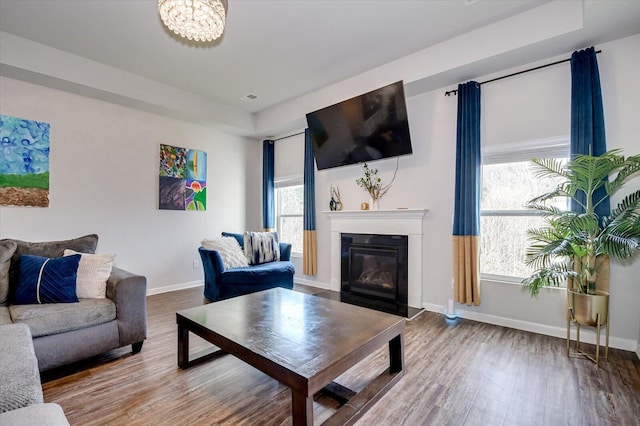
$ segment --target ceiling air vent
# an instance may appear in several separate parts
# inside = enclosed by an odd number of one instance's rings
[[[258,99],[258,96],[250,93],[250,94],[245,95],[242,99],[248,102],[252,102]]]

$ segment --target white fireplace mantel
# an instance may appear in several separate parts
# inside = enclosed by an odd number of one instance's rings
[[[428,209],[396,209],[394,210],[364,210],[342,211],[323,211],[331,223],[331,290],[339,292],[341,285],[341,233],[375,234],[394,235],[408,235],[408,277],[409,281],[408,298],[408,306],[420,308],[422,304],[422,262],[423,240],[423,221]]]
[[[426,209],[393,209],[389,210],[356,210],[334,211],[323,211],[322,213],[327,215],[331,219],[341,219],[366,218],[395,219],[418,219],[422,220],[428,210]]]

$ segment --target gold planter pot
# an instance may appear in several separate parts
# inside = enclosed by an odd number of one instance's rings
[[[598,325],[598,320],[601,326],[602,325],[606,324],[608,319],[608,306],[609,294],[601,291],[597,291],[596,294],[586,294],[580,293],[573,289],[569,289],[569,294],[573,303],[570,302],[569,306],[573,308],[573,314],[574,320],[583,325],[595,326]]]

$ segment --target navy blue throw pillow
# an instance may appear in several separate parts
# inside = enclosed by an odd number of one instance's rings
[[[76,286],[77,270],[81,255],[74,255],[63,257],[51,258],[22,254],[19,260],[19,279],[14,302],[16,304],[68,303],[78,302],[76,294]]]

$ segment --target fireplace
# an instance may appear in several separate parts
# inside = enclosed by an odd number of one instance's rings
[[[406,308],[408,300],[408,235],[386,235],[341,233],[341,294],[343,298],[358,302],[366,306],[373,304],[377,308],[395,313],[399,313]]]
[[[427,209],[410,209],[401,209],[366,211],[356,210],[331,211],[323,212],[331,222],[331,280],[326,291],[318,294],[333,299],[412,318],[421,312],[423,280],[422,276],[424,220]],[[350,257],[348,249],[343,248],[343,236],[356,245],[354,265],[358,262],[371,262],[367,256],[382,254],[378,259],[382,272],[386,272],[395,277],[396,272],[387,270],[390,259],[399,259],[401,264],[397,272],[397,279],[391,284],[379,274],[377,278],[361,279],[357,284],[349,283],[344,289],[342,284],[350,278],[344,279],[343,272],[347,268]],[[351,273],[360,277],[361,273]]]

